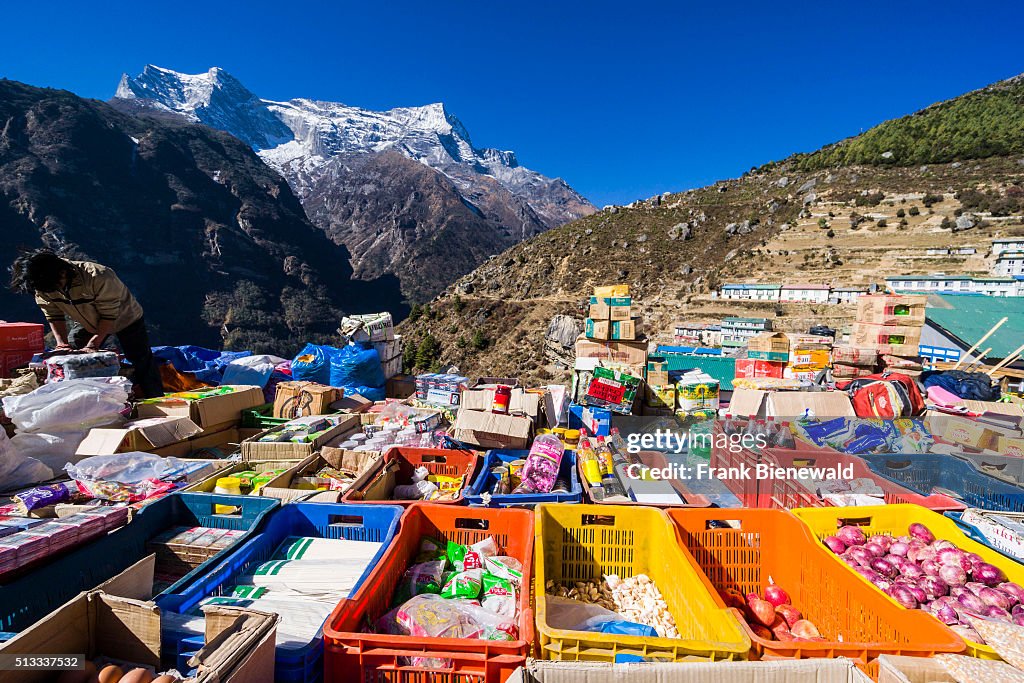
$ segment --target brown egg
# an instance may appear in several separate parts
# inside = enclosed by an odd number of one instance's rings
[[[164,674],[153,679],[152,683],[177,683],[178,679],[172,676]]]
[[[124,674],[121,668],[115,665],[108,665],[98,672],[98,683],[118,683],[123,678]]]
[[[120,683],[151,683],[153,677],[149,670],[142,668],[136,668],[126,673],[120,680]]]

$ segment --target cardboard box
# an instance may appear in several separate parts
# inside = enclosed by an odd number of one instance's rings
[[[615,320],[611,321],[610,337],[614,340],[633,341],[642,336],[642,322],[640,318],[634,318],[627,320]]]
[[[594,296],[599,298],[618,297],[629,297],[630,295],[629,284],[616,284],[618,285],[600,286],[594,288]]]
[[[605,298],[591,297],[589,308],[589,318],[595,320],[611,320],[611,308],[608,302],[611,299]]]
[[[671,384],[663,386],[659,386],[647,384],[645,394],[645,406],[650,408],[674,410],[677,403],[677,393],[676,386]]]
[[[344,397],[344,389],[339,387],[332,387],[312,382],[293,381],[282,382],[277,385],[273,411],[273,417],[278,418],[291,418],[313,415],[324,415],[335,411],[330,406]]]
[[[748,350],[747,354],[747,358],[753,360],[758,360],[787,363],[789,359],[789,354],[787,353],[766,351],[752,351]]]
[[[927,297],[923,295],[861,295],[857,300],[856,321],[875,325],[923,326],[926,318],[926,307]]]
[[[870,683],[871,679],[857,668],[852,660],[841,658],[829,659],[822,658],[791,661],[681,662],[676,663],[646,662],[619,664],[592,662],[564,662],[528,660],[526,665],[515,670],[505,683],[737,683]]]
[[[250,435],[244,435],[242,430],[232,427],[217,431],[206,430],[188,439],[150,450],[151,453],[165,457],[187,458],[201,450],[210,449],[217,449],[228,455],[238,452],[241,442]],[[254,434],[261,430],[253,430]]]
[[[516,387],[511,390],[508,414],[527,416],[536,421],[540,415],[544,395],[542,393],[526,392],[522,387]],[[463,391],[461,407],[465,409],[483,411],[492,411],[494,396],[494,389],[484,386],[480,388]]]
[[[929,412],[925,419],[926,425],[933,434],[945,441],[981,450],[988,449],[996,449],[998,445],[999,432],[987,426],[965,417]]]
[[[849,398],[845,393],[837,392],[770,391],[750,389],[734,389],[728,410],[730,415],[740,417],[770,417],[796,418],[803,417],[809,410],[818,420],[825,420],[836,417],[856,417]]]
[[[359,415],[347,414],[340,414],[325,418],[336,422],[335,426],[327,430],[311,442],[304,443],[286,442],[260,442],[260,438],[274,430],[266,430],[255,436],[246,440],[241,443],[241,452],[242,460],[247,462],[273,460],[302,460],[316,452],[333,439],[354,431],[359,428],[361,420]],[[298,418],[298,421],[321,419],[313,416],[304,418]]]
[[[453,429],[454,438],[465,443],[489,449],[528,449],[534,421],[529,417],[498,414],[483,411],[461,408],[459,412]]]
[[[873,349],[882,354],[888,354],[907,357],[913,357],[918,355],[922,327],[868,324],[858,322],[853,325],[850,342],[854,346]]]
[[[168,396],[158,402],[140,403],[137,408],[139,417],[187,417],[204,430],[227,423],[237,423],[240,419],[241,411],[265,404],[262,388],[252,386],[234,386],[232,393],[220,394],[210,393],[210,395],[194,399],[184,399]],[[203,395],[204,390],[184,393]],[[215,392],[218,388],[212,388],[208,392]]]
[[[649,385],[660,386],[664,386],[669,384],[668,369],[668,361],[663,357],[653,356],[649,356],[647,362],[645,378]]]
[[[802,366],[802,369],[823,369],[827,367],[831,364],[830,352],[825,349],[791,349],[788,363],[792,366]]]
[[[780,361],[773,361],[750,359],[737,359],[735,363],[735,378],[781,378],[785,367],[785,363]]]
[[[507,377],[479,377],[470,388],[475,389],[483,387],[492,389],[497,386],[507,386],[511,388],[520,387],[521,383],[520,379]]]
[[[957,679],[947,672],[942,664],[932,658],[888,655],[880,655],[878,659],[879,670],[878,677],[878,683],[956,683]]]
[[[750,339],[747,343],[747,347],[748,351],[769,353],[776,354],[788,354],[790,350],[790,344],[787,335],[781,332],[765,332]],[[782,360],[779,358],[774,358],[770,360]],[[755,357],[748,354],[748,357]]]
[[[628,414],[632,412],[632,407],[643,380],[639,377],[602,367],[596,367],[584,399],[586,405],[593,407],[602,407],[621,414]]]
[[[319,496],[317,502],[340,502],[341,497],[346,489],[338,489],[318,492],[314,490],[293,488],[295,479],[305,476],[311,476],[325,467],[329,466],[352,475],[352,481],[380,459],[382,454],[378,451],[357,451],[325,446],[319,455],[312,455],[297,466],[282,473],[259,489],[259,495],[276,498],[285,503],[306,499],[313,495]]]
[[[461,393],[469,384],[469,378],[460,375],[436,373],[427,373],[416,376],[416,398],[420,401],[443,407],[458,408]]]
[[[40,354],[44,349],[44,339],[45,332],[43,324],[19,322],[6,322],[0,321],[0,351],[26,351]]]
[[[386,397],[391,398],[404,399],[416,394],[416,387],[415,378],[410,375],[399,374],[388,378],[386,382]]]
[[[93,428],[86,436],[76,450],[76,455],[84,457],[138,451],[148,452],[161,447],[183,441],[202,433],[201,429],[187,417],[157,417],[130,421],[121,428]]]
[[[445,414],[443,409],[438,409],[419,407],[415,407],[416,414],[409,424],[414,427],[417,433],[423,433],[434,430],[441,426],[445,418]],[[373,425],[375,425],[378,418],[378,413],[374,412],[364,412],[360,414],[360,423],[364,432],[368,434],[374,430]]]
[[[338,333],[345,337],[350,337],[352,341],[361,343],[385,341],[395,339],[393,320],[390,312],[375,313],[347,316],[343,318]]]
[[[31,361],[36,352],[23,350],[16,350],[12,351],[0,351],[0,376],[5,378],[11,375],[15,369],[27,366]]]
[[[996,442],[994,449],[1000,455],[1024,458],[1024,438],[1016,438],[999,435]]]
[[[576,359],[587,358],[594,358],[610,362],[619,363],[636,369],[640,374],[645,367],[647,359],[647,349],[648,345],[646,341],[625,341],[603,342],[592,341],[582,336],[577,339],[575,346]]]
[[[585,335],[588,339],[601,340],[606,340],[610,339],[611,329],[611,320],[597,320],[589,318],[585,322]]]
[[[161,647],[161,613],[152,598],[155,564],[155,556],[149,555],[93,590],[81,593],[0,646],[0,656],[46,656],[78,654],[92,660],[103,657],[154,668],[158,673],[166,670],[161,664],[161,654],[173,661],[173,653],[163,653]],[[261,612],[221,606],[208,606],[203,609],[205,616],[205,645],[190,664],[193,668],[202,665],[202,672],[193,680],[197,683],[254,683],[267,680],[266,671],[273,671],[278,616]],[[42,683],[54,680],[54,672],[45,670],[10,670],[3,673],[4,683]]]

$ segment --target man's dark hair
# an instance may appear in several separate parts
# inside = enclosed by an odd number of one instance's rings
[[[11,275],[10,288],[15,292],[32,293],[36,291],[47,292],[58,289],[60,276],[71,267],[69,263],[50,250],[38,250],[19,255],[10,268]]]

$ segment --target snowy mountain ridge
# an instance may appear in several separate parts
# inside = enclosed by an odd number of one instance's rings
[[[486,187],[489,177],[533,210],[545,230],[594,212],[593,206],[560,179],[552,179],[519,165],[514,152],[475,147],[464,124],[440,103],[375,111],[338,103],[299,98],[283,102],[260,99],[227,71],[215,66],[203,74],[185,74],[148,64],[138,76],[122,75],[114,99],[133,100],[164,110],[176,112],[191,120],[230,132],[252,146],[267,163],[283,174],[301,198],[311,193],[323,168],[335,157],[395,150],[448,176],[471,203]]]

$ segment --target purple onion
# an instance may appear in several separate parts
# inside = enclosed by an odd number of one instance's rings
[[[873,559],[874,559],[870,552],[862,546],[853,546],[848,548],[845,555],[853,559],[858,564],[862,566],[868,566]]]
[[[879,578],[871,582],[875,587],[881,590],[887,594],[894,584],[890,580],[883,578]]]
[[[881,558],[886,554],[885,549],[881,546],[873,542],[873,538],[872,541],[870,541],[863,546],[873,557],[877,558]]]
[[[901,605],[908,609],[917,609],[919,601],[916,598],[910,587],[902,584],[900,585],[895,585],[890,591],[889,595]]]
[[[1002,582],[1006,582],[1006,577],[1002,570],[995,566],[987,563],[982,563],[975,567],[973,574],[975,580],[988,586],[995,586]]]
[[[888,552],[889,549],[894,542],[894,540],[891,536],[883,534],[878,535],[874,536],[869,541],[881,546],[885,550]]]
[[[916,581],[926,575],[923,569],[918,565],[907,560],[901,565],[900,570],[901,574],[909,579]]]
[[[855,571],[863,576],[869,581],[873,583],[877,580],[883,578],[875,571],[869,567],[863,566],[854,567],[854,571]]]
[[[931,545],[936,551],[949,548],[950,549],[957,549],[956,545],[947,539],[935,540]]]
[[[848,546],[860,546],[865,544],[867,539],[863,531],[860,527],[848,525],[840,528],[836,535]]]
[[[1018,612],[1018,613],[1011,615],[1011,619],[1014,624],[1024,627],[1024,612]]]
[[[949,595],[954,599],[958,598],[962,593],[971,593],[966,587],[962,586],[949,586]]]
[[[926,575],[934,576],[938,575],[940,565],[935,561],[931,559],[926,559],[920,562],[920,566]]]
[[[957,599],[960,604],[966,609],[979,614],[983,613],[987,606],[980,598],[972,593],[962,593]]]
[[[929,544],[935,541],[935,538],[931,531],[925,526],[919,523],[913,523],[908,527],[908,532],[911,536]]]
[[[989,606],[983,612],[984,616],[1006,622],[1012,622],[1011,615],[1005,610],[996,606]]]
[[[925,590],[919,586],[915,585],[907,585],[906,587],[911,593],[915,599],[919,603],[924,603],[928,601],[928,596]]]
[[[967,576],[963,569],[958,565],[942,565],[938,570],[938,578],[950,586],[962,585],[967,581]]]
[[[906,557],[910,547],[907,543],[900,541],[895,541],[889,548],[889,554],[896,555]]]
[[[1021,586],[1013,582],[1003,582],[998,585],[997,588],[1015,600],[1016,603],[1024,604],[1024,587]]]
[[[986,587],[985,584],[980,583],[976,582],[968,582],[964,584],[967,589],[973,594],[977,595],[981,589]]]
[[[925,577],[917,584],[927,595],[928,599],[934,600],[947,595],[949,588],[948,584],[938,577]]]
[[[823,542],[831,550],[835,553],[841,555],[847,550],[847,544],[842,541],[839,537],[833,535],[825,538]]]
[[[978,596],[986,605],[999,607],[1000,609],[1007,610],[1012,606],[1012,602],[1008,595],[996,589],[987,587],[979,591]]]
[[[895,567],[881,558],[876,558],[870,563],[870,567],[881,575],[886,578],[893,578],[898,573]]]
[[[937,618],[945,624],[952,625],[959,623],[959,617],[953,607],[946,603],[941,603],[937,601],[930,604],[929,611]]]

